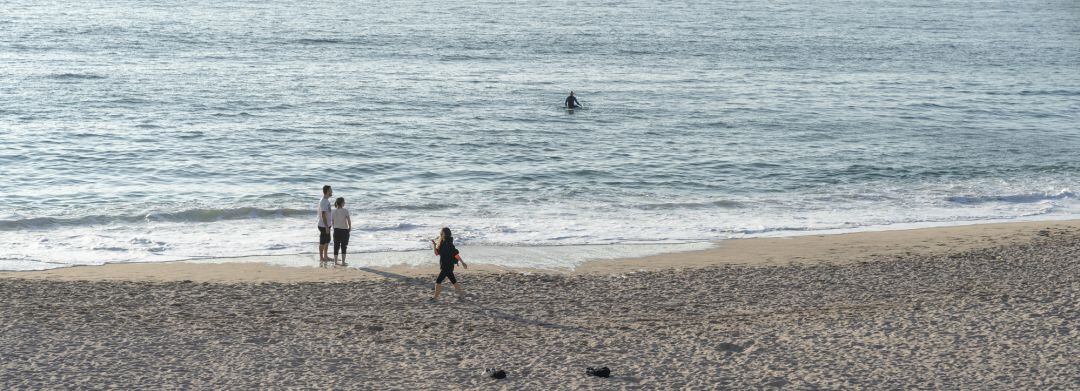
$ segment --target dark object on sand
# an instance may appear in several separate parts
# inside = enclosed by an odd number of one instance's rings
[[[607,367],[602,367],[598,368],[588,367],[586,371],[586,375],[605,378],[610,377],[610,369]]]
[[[496,379],[502,379],[506,378],[506,372],[503,370],[495,368],[488,368],[485,370],[485,374],[490,377]]]

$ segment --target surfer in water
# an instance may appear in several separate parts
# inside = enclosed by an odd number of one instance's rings
[[[574,92],[572,90],[569,95],[565,100],[565,107],[568,109],[581,108],[581,105],[575,96]]]

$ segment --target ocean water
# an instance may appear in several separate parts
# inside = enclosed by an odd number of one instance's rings
[[[716,1],[430,2],[272,1],[203,2],[86,0],[74,7],[62,2],[9,0],[0,10],[0,270],[44,269],[71,265],[273,255],[315,257],[315,206],[325,183],[346,199],[354,217],[353,264],[389,258],[425,262],[417,254],[444,224],[455,229],[463,250],[483,247],[488,261],[513,266],[570,267],[581,260],[700,248],[702,243],[734,237],[884,228],[897,225],[1064,218],[1080,214],[1080,3],[1073,1]],[[557,106],[572,89],[587,108],[570,113]]]

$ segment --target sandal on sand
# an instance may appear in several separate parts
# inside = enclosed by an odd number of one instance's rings
[[[488,368],[483,372],[487,376],[496,379],[505,379],[507,374],[505,370],[503,370],[496,368]]]
[[[587,367],[586,372],[587,376],[592,376],[604,378],[610,377],[611,370],[606,366],[604,367],[595,368],[591,367]]]

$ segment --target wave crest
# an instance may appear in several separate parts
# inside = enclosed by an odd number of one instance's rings
[[[1077,197],[1074,193],[1067,189],[1064,189],[1056,193],[1029,193],[1006,195],[959,196],[954,196],[946,197],[946,201],[955,203],[976,205],[993,202],[1018,203],[1034,203],[1047,201],[1067,199]]]
[[[51,79],[64,80],[93,80],[104,79],[107,77],[101,75],[91,74],[69,73],[61,73],[57,74],[50,74],[45,77]]]
[[[100,225],[112,223],[169,222],[210,222],[226,220],[234,220],[299,216],[310,214],[314,215],[313,211],[294,209],[268,209],[249,207],[229,209],[195,209],[173,212],[160,212],[152,211],[145,214],[135,215],[94,215],[81,217],[67,218],[47,217],[17,218],[6,220],[0,220],[0,231],[41,228],[59,226],[73,226]]]

